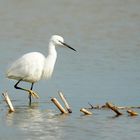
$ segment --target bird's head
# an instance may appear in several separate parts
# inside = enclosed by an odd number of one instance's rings
[[[75,49],[65,43],[63,37],[62,37],[58,35],[53,35],[51,38],[51,42],[56,46],[63,47],[67,47],[75,51],[77,51]]]

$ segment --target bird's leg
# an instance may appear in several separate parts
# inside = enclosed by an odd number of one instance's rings
[[[38,94],[32,91],[34,83],[32,83],[31,86],[30,90],[28,90],[29,94],[29,105],[31,105],[31,96],[33,96],[35,98],[39,98]]]
[[[21,79],[13,86],[17,89],[24,90],[26,91],[26,89],[24,89],[18,86],[18,84],[23,80]]]
[[[31,96],[33,96],[35,98],[39,98],[38,94],[33,91],[32,91],[34,83],[32,83],[31,86],[30,90],[28,90],[29,94],[29,100],[31,100]]]
[[[29,94],[29,105],[31,105],[31,96],[33,95]],[[34,89],[33,88],[33,84],[35,83],[32,83],[31,86],[30,90]]]
[[[31,96],[33,96],[35,98],[39,98],[39,96],[37,95],[38,94],[32,91],[33,87],[33,84],[35,83],[32,83],[30,91],[29,89],[22,88],[17,85],[23,80],[21,78],[15,85],[14,87],[17,89],[23,90],[28,92],[29,94],[29,103],[31,103]]]

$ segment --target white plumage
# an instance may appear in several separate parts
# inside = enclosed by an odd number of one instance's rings
[[[71,47],[65,43],[64,44],[64,40],[61,36],[55,35],[53,35],[50,40],[48,51],[48,56],[46,57],[42,54],[38,52],[33,52],[25,54],[14,62],[8,70],[7,72],[7,76],[8,78],[18,80],[18,81],[15,86],[15,88],[27,91],[30,93],[30,103],[31,101],[31,95],[36,96],[38,95],[32,91],[33,85],[36,81],[37,82],[42,79],[46,79],[50,78],[53,72],[55,63],[56,62],[57,54],[55,47],[60,46],[65,46],[75,51],[77,51]],[[26,89],[16,86],[18,85],[20,81],[24,81],[32,83],[31,90]]]
[[[57,55],[49,55],[47,58],[42,54],[38,52],[32,52],[24,55],[20,58],[14,62],[8,70],[7,73],[7,77],[11,79],[15,79],[18,80],[22,79],[22,81],[31,82],[29,83],[34,83],[40,80],[41,79],[46,79],[50,77],[51,77],[54,67]]]

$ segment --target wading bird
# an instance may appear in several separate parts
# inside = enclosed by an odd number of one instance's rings
[[[48,50],[48,56],[46,57],[42,54],[39,52],[32,52],[25,54],[15,61],[7,71],[6,76],[10,79],[14,79],[19,81],[13,86],[17,89],[23,90],[28,92],[29,94],[29,104],[31,104],[31,96],[36,97],[34,98],[39,98],[39,96],[33,91],[32,91],[34,83],[35,83],[42,79],[46,79],[50,78],[53,72],[53,71],[57,56],[56,47],[67,47],[75,51],[77,51],[76,50],[65,43],[63,37],[57,35],[53,35],[50,40]],[[31,83],[31,88],[29,89],[23,88],[17,85],[22,81],[23,81]]]

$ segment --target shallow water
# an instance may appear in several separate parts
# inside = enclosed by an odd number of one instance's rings
[[[6,104],[0,99],[0,140],[21,139],[21,140],[40,139],[40,140],[47,139],[53,140],[54,139],[69,139],[67,140],[76,139],[82,140],[89,139],[103,139],[108,140],[133,139],[138,140],[140,137],[140,124],[139,126],[140,117],[129,117],[125,111],[123,111],[124,115],[116,118],[113,112],[106,110],[93,110],[94,115],[88,116],[84,116],[79,111],[81,107],[88,107],[88,102],[95,104],[103,104],[109,101],[121,106],[139,106],[140,90],[140,67],[139,63],[140,57],[140,7],[139,9],[140,2],[137,0],[122,0],[114,1],[108,0],[104,1],[92,0],[81,1],[75,0],[68,1],[40,0],[27,1],[7,0],[0,0],[0,61],[1,67],[0,73],[1,93],[7,90],[12,100],[16,110],[16,113],[8,113]],[[67,49],[57,49],[58,53],[58,57],[53,76],[49,81],[43,80],[34,85],[34,90],[38,92],[40,96],[40,100],[34,100],[31,107],[28,106],[28,101],[27,94],[22,91],[16,90],[13,87],[16,81],[5,79],[5,72],[9,64],[23,54],[32,51],[38,51],[47,56],[47,48],[50,36],[54,34],[58,34],[63,36],[66,42],[77,50],[77,53]],[[63,91],[69,102],[72,107],[73,113],[69,115],[60,115],[58,110],[50,101],[50,97],[57,97],[58,90]],[[29,84],[23,83],[23,87],[30,87]],[[136,111],[140,113],[137,109]]]

